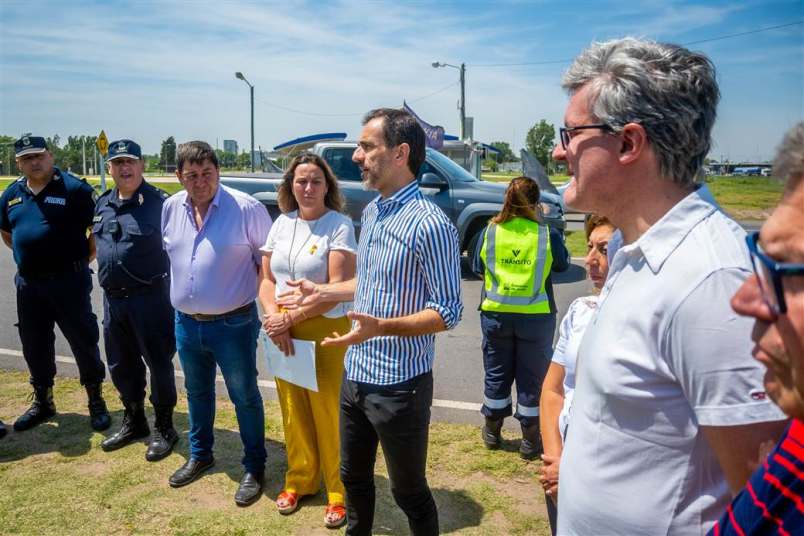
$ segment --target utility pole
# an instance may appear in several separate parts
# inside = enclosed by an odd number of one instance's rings
[[[466,136],[466,125],[465,102],[465,63],[461,63],[460,70],[461,99],[460,102],[460,111],[461,127],[460,134],[461,140],[465,140]]]
[[[87,176],[86,160],[86,156],[85,145],[86,137],[82,135],[82,158],[83,176]]]
[[[254,145],[254,87],[244,76],[242,72],[236,72],[235,77],[243,81],[249,86],[250,90],[250,98],[251,120],[251,151],[250,155],[251,169],[252,174],[255,170]]]
[[[460,138],[463,142],[466,138],[466,124],[465,101],[465,77],[466,67],[464,62],[459,66],[438,62],[434,62],[430,65],[434,68],[445,67],[450,67],[459,70],[460,76],[461,96],[459,105],[460,113]]]

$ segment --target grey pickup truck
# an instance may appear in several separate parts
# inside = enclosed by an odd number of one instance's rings
[[[490,218],[501,210],[506,184],[481,181],[444,155],[428,147],[425,161],[417,178],[421,191],[443,210],[455,225],[458,231],[462,250],[472,252],[481,233]],[[359,234],[362,210],[376,196],[378,192],[365,189],[362,184],[360,170],[352,161],[352,155],[356,147],[356,142],[320,142],[310,150],[325,159],[339,179],[339,184],[346,201],[346,209]],[[264,204],[274,220],[278,215],[277,190],[283,175],[276,173],[257,173],[253,174],[225,174],[221,176],[221,184],[249,194]],[[541,198],[542,210],[546,223],[563,231],[565,227],[560,196],[542,191]]]

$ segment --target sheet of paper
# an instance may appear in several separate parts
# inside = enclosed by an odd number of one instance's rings
[[[270,339],[263,330],[261,334],[267,366],[270,374],[285,381],[316,392],[318,391],[315,361],[315,342],[296,339],[292,339],[295,354],[287,357]]]

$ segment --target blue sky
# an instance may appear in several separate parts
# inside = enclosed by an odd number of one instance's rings
[[[359,133],[361,114],[376,106],[399,106],[405,98],[423,119],[458,133],[458,70],[431,68],[431,62],[467,63],[467,115],[475,118],[475,138],[487,142],[502,140],[521,148],[528,128],[543,118],[559,126],[567,100],[559,81],[571,58],[592,41],[633,35],[681,44],[804,20],[802,1],[616,2],[499,1],[495,2],[420,1],[286,2],[159,2],[145,1],[61,2],[4,0],[0,5],[0,133],[12,135],[30,132],[46,135],[96,134],[103,127],[111,139],[127,137],[140,141],[147,153],[158,152],[161,140],[173,134],[177,140],[202,139],[222,147],[224,138],[236,139],[242,149],[249,144],[248,86],[233,76],[239,70],[255,85],[255,143],[266,149],[292,138],[318,132],[343,131],[354,137]],[[770,159],[784,131],[804,116],[804,23],[764,32],[690,45],[710,56],[717,67],[722,96],[712,156],[739,160]],[[539,65],[489,65],[552,62]]]

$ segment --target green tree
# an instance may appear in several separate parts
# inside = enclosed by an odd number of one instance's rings
[[[16,166],[14,154],[14,149],[13,145],[17,138],[12,136],[0,135],[0,175],[18,175],[19,171]]]
[[[244,170],[246,169],[250,170],[251,162],[250,154],[244,151],[241,154],[237,155],[236,168]]]
[[[499,150],[501,152],[497,154],[492,153],[490,156],[497,162],[501,163],[510,162],[516,161],[516,158],[510,147],[510,145],[506,142],[500,141],[496,141],[489,144],[493,147]]]
[[[526,147],[539,161],[549,172],[549,168],[551,157],[551,153],[554,146],[555,134],[555,129],[553,125],[542,119],[528,131],[526,139]]]
[[[220,167],[223,169],[234,169],[236,165],[238,156],[234,153],[226,151],[220,149],[215,150],[219,163]]]
[[[171,136],[161,142],[161,147],[159,165],[161,169],[168,171],[174,169],[176,164],[176,143],[174,137]]]

